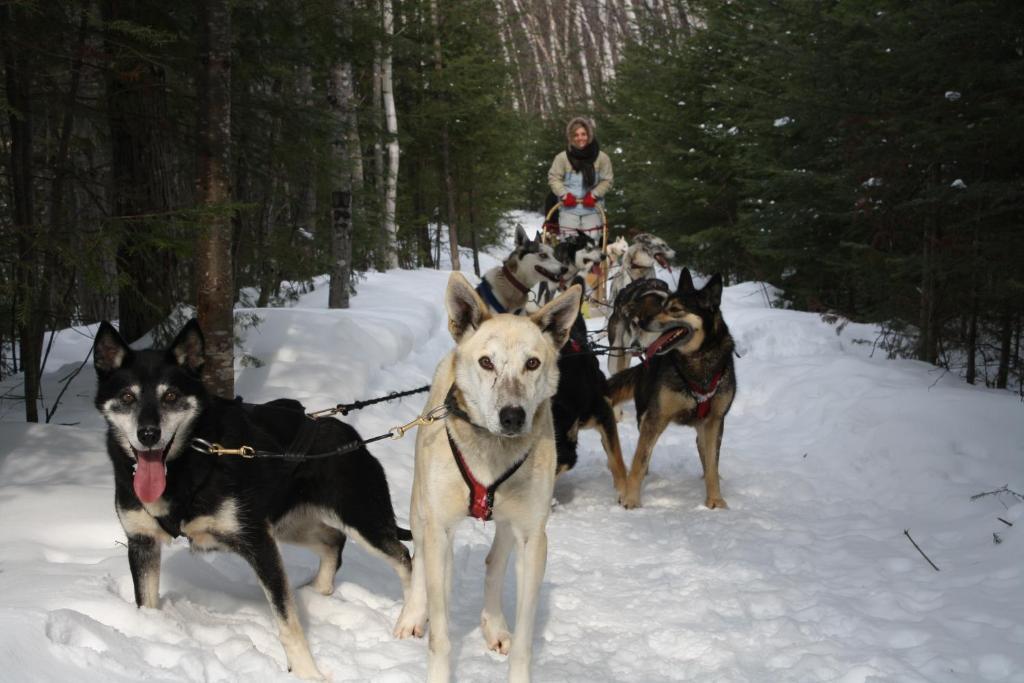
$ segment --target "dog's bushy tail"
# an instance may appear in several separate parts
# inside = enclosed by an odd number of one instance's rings
[[[635,388],[642,370],[642,366],[633,366],[611,376],[608,382],[607,396],[613,407],[634,397]]]

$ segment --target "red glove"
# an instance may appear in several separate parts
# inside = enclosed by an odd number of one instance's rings
[[[574,208],[577,204],[577,200],[575,196],[571,193],[567,193],[562,200],[563,207],[568,208]]]
[[[596,198],[588,191],[582,200],[583,206],[587,208],[594,208],[596,204]]]

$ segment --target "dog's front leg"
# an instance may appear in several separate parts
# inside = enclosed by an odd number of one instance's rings
[[[711,415],[696,426],[696,435],[697,447],[704,473],[706,490],[706,498],[705,505],[710,509],[729,508],[721,494],[718,468],[721,442],[724,430],[724,419]]]
[[[508,561],[515,539],[508,522],[498,522],[492,546],[487,556],[486,563],[484,608],[481,617],[481,627],[488,649],[508,655],[512,639],[502,607],[502,589]]]
[[[428,521],[425,526],[425,541],[422,547],[417,546],[416,553],[422,553],[427,595],[428,612],[430,625],[428,643],[428,683],[447,683],[450,679],[450,654],[451,646],[449,637],[448,604],[451,576],[452,531],[433,521]]]
[[[526,683],[530,681],[533,635],[540,588],[546,565],[547,549],[547,541],[546,532],[542,523],[541,527],[528,532],[520,532],[516,562],[517,576],[517,599],[516,622],[510,654],[510,664],[509,679],[510,683]]]
[[[159,604],[159,587],[161,552],[160,545],[156,538],[146,535],[136,534],[128,536],[128,554],[130,570],[133,581],[136,605],[140,607],[157,608]]]
[[[293,596],[285,573],[279,549],[268,531],[247,530],[245,543],[234,546],[235,550],[251,565],[270,603],[279,631],[279,636],[287,657],[289,671],[301,678],[309,680],[324,680],[313,659],[299,619]]]
[[[639,507],[641,503],[641,493],[643,481],[647,473],[651,456],[656,442],[669,423],[669,419],[654,403],[643,415],[640,420],[640,430],[639,438],[626,483],[626,492],[620,501],[623,506],[628,509]]]

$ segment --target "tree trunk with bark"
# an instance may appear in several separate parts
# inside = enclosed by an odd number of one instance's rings
[[[383,104],[386,122],[388,139],[387,143],[388,161],[384,203],[384,214],[385,262],[388,268],[397,268],[399,264],[398,256],[396,211],[397,207],[397,187],[400,151],[398,138],[397,115],[394,97],[392,71],[392,43],[394,31],[394,18],[391,0],[383,0],[383,22],[386,43],[384,48],[381,79]]]
[[[332,151],[333,171],[331,197],[331,256],[330,279],[328,302],[329,308],[348,308],[352,273],[352,234],[353,162],[350,151],[350,111],[354,105],[351,63],[338,58],[329,69],[328,97],[334,133],[332,137]],[[351,18],[352,0],[338,0],[335,7],[336,32],[340,43]]]
[[[175,278],[178,260],[171,249],[154,249],[155,236],[160,231],[169,232],[170,214],[176,198],[175,178],[171,170],[166,132],[172,128],[167,109],[166,77],[162,65],[143,58],[130,43],[118,35],[105,41],[110,60],[107,92],[111,147],[111,217],[120,234],[117,259],[119,281],[118,302],[120,334],[130,343],[145,334],[163,320],[176,302]],[[147,25],[145,7],[108,0],[102,4],[106,25],[129,22]]]
[[[444,183],[448,216],[448,227],[451,267],[453,271],[461,270],[459,252],[455,191],[455,183],[451,167],[449,132],[446,119],[441,127],[441,145],[442,175]],[[431,18],[434,30],[434,66],[438,84],[443,83],[443,55],[441,37],[441,24],[437,0],[430,1]]]
[[[231,17],[229,0],[205,0],[201,5],[201,66],[199,70],[198,195],[202,227],[196,250],[196,296],[197,316],[206,341],[205,384],[212,394],[229,399],[234,396],[234,285],[231,247],[232,225],[229,206],[231,201],[230,167],[231,112]]]
[[[40,264],[39,253],[41,237],[35,220],[32,152],[33,140],[31,90],[31,66],[28,59],[28,51],[16,50],[13,44],[19,31],[23,31],[24,13],[17,8],[7,5],[0,8],[0,34],[3,38],[3,52],[10,127],[10,169],[13,205],[13,222],[16,239],[17,256],[15,296],[20,308],[12,318],[18,321],[16,334],[20,344],[21,366],[24,376],[24,396],[27,422],[39,422],[40,379],[44,324],[41,313],[39,292],[44,283],[40,281]]]

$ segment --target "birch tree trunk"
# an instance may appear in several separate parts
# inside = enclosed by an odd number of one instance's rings
[[[441,138],[442,173],[444,179],[445,191],[447,198],[449,241],[451,264],[451,270],[456,271],[461,270],[459,251],[457,224],[457,216],[455,202],[455,184],[451,169],[449,134],[447,119],[442,125]],[[431,18],[434,30],[434,66],[438,84],[443,83],[443,66],[442,47],[440,31],[440,19],[437,0],[430,0]]]
[[[384,215],[385,211],[387,178],[384,156],[384,141],[386,126],[383,98],[383,46],[380,40],[374,42],[374,52],[372,90],[372,110],[374,137],[373,153],[374,175],[373,181],[375,202],[374,209],[375,219],[379,233],[377,237],[378,243],[375,250],[375,266],[382,271],[387,268],[387,256],[388,235]],[[381,27],[384,22],[381,17]]]
[[[384,210],[384,223],[386,262],[388,268],[398,268],[396,209],[397,201],[397,184],[399,168],[399,148],[397,120],[392,78],[392,42],[394,30],[394,19],[392,5],[392,0],[383,0],[384,31],[386,42],[383,58],[382,81],[382,92],[388,138],[387,146],[388,156],[388,163]]]
[[[201,66],[199,76],[198,184],[198,204],[202,210],[200,220],[203,226],[196,249],[196,293],[197,317],[206,341],[205,385],[212,394],[229,399],[234,397],[234,375],[233,368],[234,332],[233,311],[234,291],[231,245],[232,224],[228,206],[231,200],[230,177],[231,102],[231,20],[229,0],[205,0],[201,5]]]
[[[608,6],[608,0],[598,0],[598,12],[600,20],[602,47],[601,53],[602,57],[601,61],[602,67],[602,82],[606,85],[610,83],[615,77],[615,58],[612,48],[612,39],[610,33],[612,29],[612,22],[610,9]]]
[[[352,272],[352,222],[353,165],[350,150],[349,110],[354,106],[351,63],[339,60],[333,63],[329,71],[328,98],[334,133],[332,140],[332,157],[333,167],[331,201],[331,260],[328,308],[349,308],[349,288]],[[340,43],[351,17],[352,0],[338,0],[335,7],[336,34]]]
[[[580,62],[584,93],[585,101],[588,109],[593,109],[594,104],[593,99],[593,93],[587,54],[587,46],[584,36],[589,35],[591,44],[593,44],[593,36],[590,32],[589,24],[585,16],[585,11],[582,5],[572,5],[575,11],[575,15],[579,44],[578,54]]]

